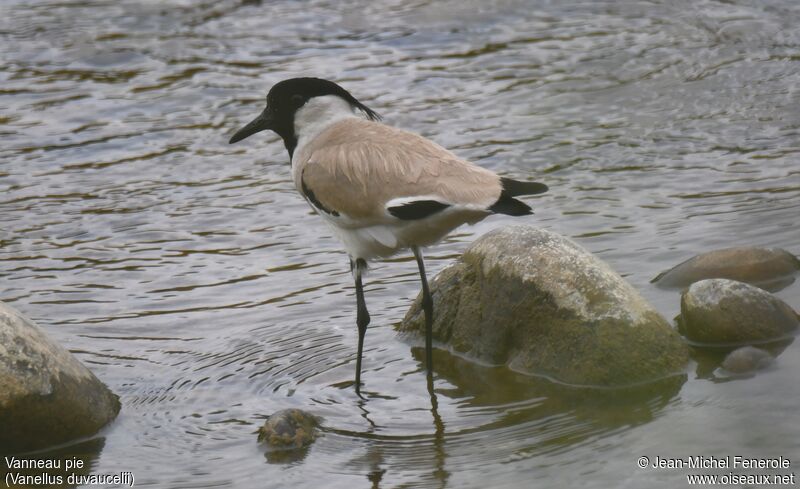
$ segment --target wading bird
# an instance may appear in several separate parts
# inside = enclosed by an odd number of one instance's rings
[[[296,188],[316,212],[329,224],[348,252],[355,283],[357,306],[358,352],[356,365],[355,388],[359,393],[363,344],[370,317],[364,299],[362,277],[369,259],[389,256],[401,250],[411,249],[416,259],[421,279],[425,320],[425,357],[429,380],[432,372],[432,324],[433,304],[426,277],[421,248],[435,243],[461,224],[478,222],[490,214],[529,215],[532,208],[514,197],[543,193],[548,186],[535,182],[523,182],[501,177],[490,171],[464,160],[422,136],[380,123],[380,116],[336,83],[318,78],[293,78],[276,83],[266,96],[266,108],[251,122],[235,133],[230,140],[231,145],[260,131],[272,130],[281,137],[290,156],[293,180]]]

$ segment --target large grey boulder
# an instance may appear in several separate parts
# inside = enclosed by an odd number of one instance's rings
[[[798,317],[791,307],[770,293],[757,287],[741,282],[724,279],[710,279],[697,282],[682,294],[679,330],[692,342],[709,345],[734,345],[766,342],[788,338],[798,327]]]
[[[704,279],[723,278],[752,284],[773,291],[780,290],[794,281],[793,275],[800,270],[800,260],[786,250],[774,248],[737,247],[717,250],[695,256],[660,274],[651,281],[661,287],[670,288],[685,288],[693,283]]]
[[[0,302],[0,428],[0,451],[32,450],[91,435],[115,418],[120,408],[118,397],[114,394],[71,354],[48,337],[35,323],[4,303]]]
[[[688,348],[664,318],[658,313],[623,279],[606,264],[570,239],[551,232],[527,226],[515,226],[495,230],[476,240],[454,264],[441,271],[430,283],[434,304],[434,336],[454,350],[483,362],[506,365],[515,370],[546,376],[561,382],[580,385],[617,386],[645,382],[683,371],[688,360]],[[419,296],[398,328],[403,331],[422,331],[425,325]]]

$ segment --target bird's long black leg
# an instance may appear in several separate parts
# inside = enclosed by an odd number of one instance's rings
[[[351,266],[354,270],[357,305],[358,348],[355,383],[355,387],[356,393],[360,393],[360,383],[362,355],[364,339],[367,327],[370,321],[370,317],[365,304],[362,281],[362,274],[366,268],[366,263],[364,259],[359,258],[355,260],[354,268],[351,260]]]
[[[422,305],[425,316],[426,327],[425,336],[425,342],[426,352],[425,354],[427,371],[429,375],[433,372],[432,351],[432,325],[433,303],[428,284],[425,271],[424,262],[421,252],[418,247],[411,247],[418,265],[421,279],[423,297],[422,300]]]

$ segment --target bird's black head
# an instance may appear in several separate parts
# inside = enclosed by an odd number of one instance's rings
[[[229,141],[230,145],[258,132],[269,129],[277,133],[283,140],[285,145],[291,156],[297,143],[297,137],[295,133],[295,113],[314,97],[330,95],[335,95],[349,103],[352,108],[361,110],[369,119],[376,120],[380,118],[377,113],[360,102],[347,91],[337,84],[324,79],[307,77],[288,79],[277,83],[270,90],[266,97],[267,106],[258,117],[235,133]]]

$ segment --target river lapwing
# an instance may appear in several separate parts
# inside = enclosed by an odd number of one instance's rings
[[[318,78],[293,78],[276,83],[266,96],[266,108],[251,122],[235,133],[230,140],[231,145],[262,130],[272,130],[281,137],[290,156],[293,180],[296,188],[311,206],[328,224],[347,250],[355,282],[357,305],[358,351],[356,365],[355,388],[359,393],[363,342],[370,318],[364,299],[362,280],[369,259],[386,257],[405,249],[411,249],[416,259],[421,279],[425,320],[425,356],[429,382],[432,370],[432,322],[433,304],[426,277],[421,248],[435,243],[461,224],[478,222],[491,214],[518,216],[531,214],[531,208],[514,197],[543,193],[549,188],[543,183],[518,181],[503,177],[458,157],[446,149],[419,135],[379,123],[380,116],[336,83]]]

